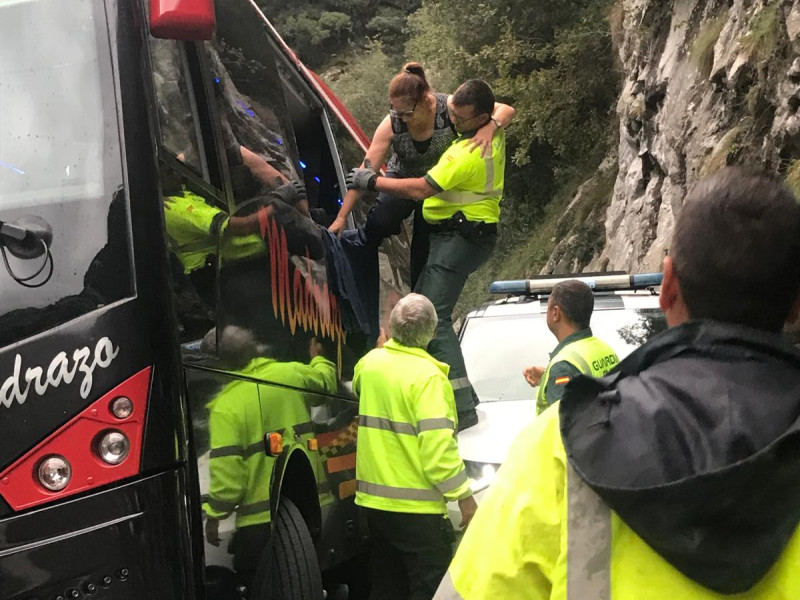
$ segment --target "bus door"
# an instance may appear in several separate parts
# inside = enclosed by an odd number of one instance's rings
[[[206,576],[221,596],[242,584],[259,598],[268,579],[271,594],[297,585],[297,564],[309,567],[299,580],[311,591],[321,584],[320,573],[347,562],[363,548],[364,532],[359,530],[352,500],[355,492],[355,425],[357,406],[347,384],[366,337],[351,316],[348,322],[329,275],[331,255],[326,227],[338,210],[343,174],[322,102],[267,34],[260,14],[247,2],[217,3],[218,31],[214,40],[200,46],[150,39],[150,60],[159,133],[159,160],[166,246],[172,276],[171,293],[181,342],[204,520]],[[302,543],[286,552],[287,535],[302,529]],[[312,114],[314,128],[300,126]],[[305,193],[298,194],[296,183],[305,184]]]

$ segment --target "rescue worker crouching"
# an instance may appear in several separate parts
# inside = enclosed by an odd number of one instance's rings
[[[800,596],[800,352],[779,334],[784,323],[798,320],[800,308],[800,204],[782,183],[727,167],[694,186],[678,214],[659,298],[669,327],[625,358],[612,373],[601,379],[578,377],[567,386],[563,400],[553,405],[520,433],[460,546],[434,600],[484,600],[502,598],[549,600],[795,600]]]
[[[353,387],[359,398],[359,418],[356,504],[365,508],[371,539],[371,598],[385,600],[401,599],[430,600],[451,559],[453,536],[452,526],[447,518],[446,500],[458,501],[462,515],[462,527],[468,524],[477,508],[463,462],[459,455],[455,433],[457,421],[452,388],[448,381],[448,366],[434,359],[425,350],[436,329],[437,319],[433,304],[421,294],[410,294],[398,302],[390,316],[392,337],[382,347],[372,350],[356,364]]]
[[[537,404],[537,414],[543,412],[548,406],[561,399],[567,383],[575,377],[581,374],[594,377],[601,377],[611,370],[619,361],[616,353],[609,345],[593,336],[590,326],[590,321],[594,305],[594,296],[588,285],[575,279],[557,283],[548,298],[546,318],[547,326],[559,342],[551,355],[551,359],[547,367],[533,366],[524,369],[523,375],[528,383],[534,387],[538,385]]]

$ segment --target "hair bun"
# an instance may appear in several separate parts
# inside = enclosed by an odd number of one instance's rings
[[[403,70],[404,72],[418,76],[425,80],[426,78],[425,72],[423,67],[420,63],[416,62],[409,62],[404,65]]]

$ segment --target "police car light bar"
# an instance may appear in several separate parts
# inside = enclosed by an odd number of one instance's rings
[[[601,275],[585,277],[578,276],[574,277],[543,278],[539,279],[495,281],[490,286],[490,294],[527,294],[546,293],[550,292],[556,283],[569,280],[576,280],[584,282],[594,291],[632,290],[649,288],[661,285],[663,277],[663,273],[650,273],[646,274],[621,274]]]

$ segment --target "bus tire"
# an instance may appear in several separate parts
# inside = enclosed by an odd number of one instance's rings
[[[324,595],[320,570],[315,548],[308,528],[297,506],[289,498],[282,498],[273,527],[272,538],[260,562],[262,566],[253,585],[253,595],[247,597],[255,600],[322,600]]]

